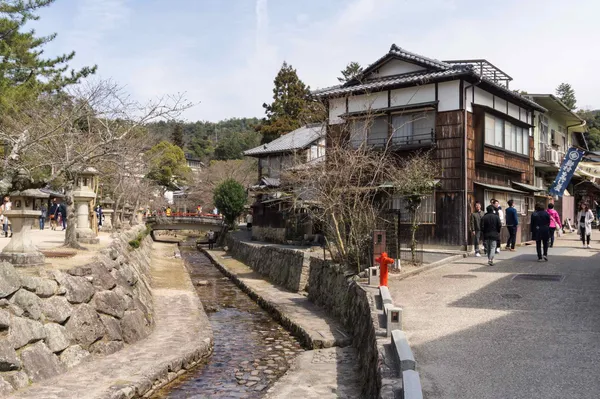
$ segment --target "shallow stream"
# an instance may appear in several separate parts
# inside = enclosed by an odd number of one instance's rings
[[[190,239],[180,246],[182,257],[186,263],[197,292],[210,321],[214,335],[214,351],[208,363],[191,372],[186,374],[157,393],[154,399],[213,398],[260,398],[268,387],[288,369],[291,361],[298,353],[303,351],[298,341],[277,323],[262,309],[226,277],[218,271],[207,257],[195,248],[194,239]]]

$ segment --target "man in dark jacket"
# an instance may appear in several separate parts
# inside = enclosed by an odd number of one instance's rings
[[[531,226],[532,238],[536,240],[536,247],[538,258],[538,262],[547,261],[550,232],[550,217],[541,203],[535,205],[535,211],[531,217]],[[543,254],[542,251],[542,244],[543,246]]]
[[[493,267],[493,261],[496,251],[497,242],[500,236],[501,226],[500,217],[496,214],[493,206],[489,205],[486,209],[486,213],[481,220],[481,227],[487,251],[489,265]]]
[[[470,219],[470,229],[472,233],[473,237],[473,242],[475,254],[476,257],[480,257],[480,242],[482,241],[481,232],[481,220],[484,214],[482,210],[481,204],[479,201],[475,201],[475,211],[471,214]]]
[[[516,237],[518,225],[518,217],[516,209],[513,205],[514,201],[512,199],[507,202],[509,206],[506,210],[505,214],[507,230],[508,230],[509,236],[506,247],[506,249],[511,251],[515,251]]]

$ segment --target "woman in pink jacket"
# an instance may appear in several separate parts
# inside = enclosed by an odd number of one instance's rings
[[[552,203],[548,204],[547,214],[548,213],[550,217],[550,238],[549,247],[553,247],[554,239],[554,235],[557,228],[562,229],[562,226],[558,212],[554,209],[554,205],[555,204]]]

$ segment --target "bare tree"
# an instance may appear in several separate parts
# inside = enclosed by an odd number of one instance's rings
[[[415,153],[409,157],[400,156],[396,153],[390,135],[386,140],[373,144],[366,140],[373,118],[366,117],[360,125],[349,123],[341,128],[338,135],[330,135],[326,155],[326,160],[309,165],[296,165],[285,176],[286,187],[293,197],[295,208],[303,208],[324,227],[332,258],[349,265],[354,265],[353,269],[360,271],[366,260],[373,230],[380,225],[393,222],[393,215],[389,212],[391,196],[395,193],[410,199],[413,227],[413,243],[411,248],[416,248],[415,233],[418,225],[416,216],[423,196],[432,192],[439,169],[436,162],[426,153]]]
[[[0,139],[10,151],[5,160],[3,172],[6,183],[10,184],[19,170],[27,172],[32,184],[43,185],[61,179],[66,192],[67,216],[68,223],[64,246],[79,248],[75,230],[75,215],[73,203],[73,190],[77,177],[81,170],[89,166],[99,167],[104,164],[111,163],[124,169],[131,160],[132,142],[138,141],[145,131],[145,124],[158,119],[173,119],[190,106],[181,95],[167,96],[142,104],[130,98],[121,87],[110,81],[88,81],[59,94],[39,98],[32,102],[25,112],[14,113],[0,129]]]

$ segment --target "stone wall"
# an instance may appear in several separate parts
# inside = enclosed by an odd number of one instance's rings
[[[373,295],[364,287],[347,274],[341,266],[316,258],[311,258],[308,285],[308,299],[325,308],[328,312],[339,320],[353,335],[353,345],[357,350],[358,362],[361,366],[359,378],[363,382],[361,397],[378,398],[381,388],[381,377],[379,353],[376,333],[378,324]]]
[[[14,268],[10,263],[0,263],[0,395],[5,395],[30,384],[59,374],[88,359],[93,354],[110,354],[147,336],[153,327],[153,303],[150,288],[150,251],[153,240],[147,235],[139,249],[133,251],[127,243],[145,228],[141,225],[129,231],[118,234],[111,245],[105,249],[90,263],[64,270],[30,269]]]
[[[252,226],[252,237],[254,240],[270,242],[277,243],[285,243],[286,239],[286,228],[277,228],[266,226]]]
[[[295,250],[270,246],[257,245],[250,243],[240,241],[231,235],[226,236],[226,244],[229,249],[229,253],[236,259],[268,278],[273,283],[295,292],[304,290],[308,279],[309,265],[309,259],[304,252]]]

